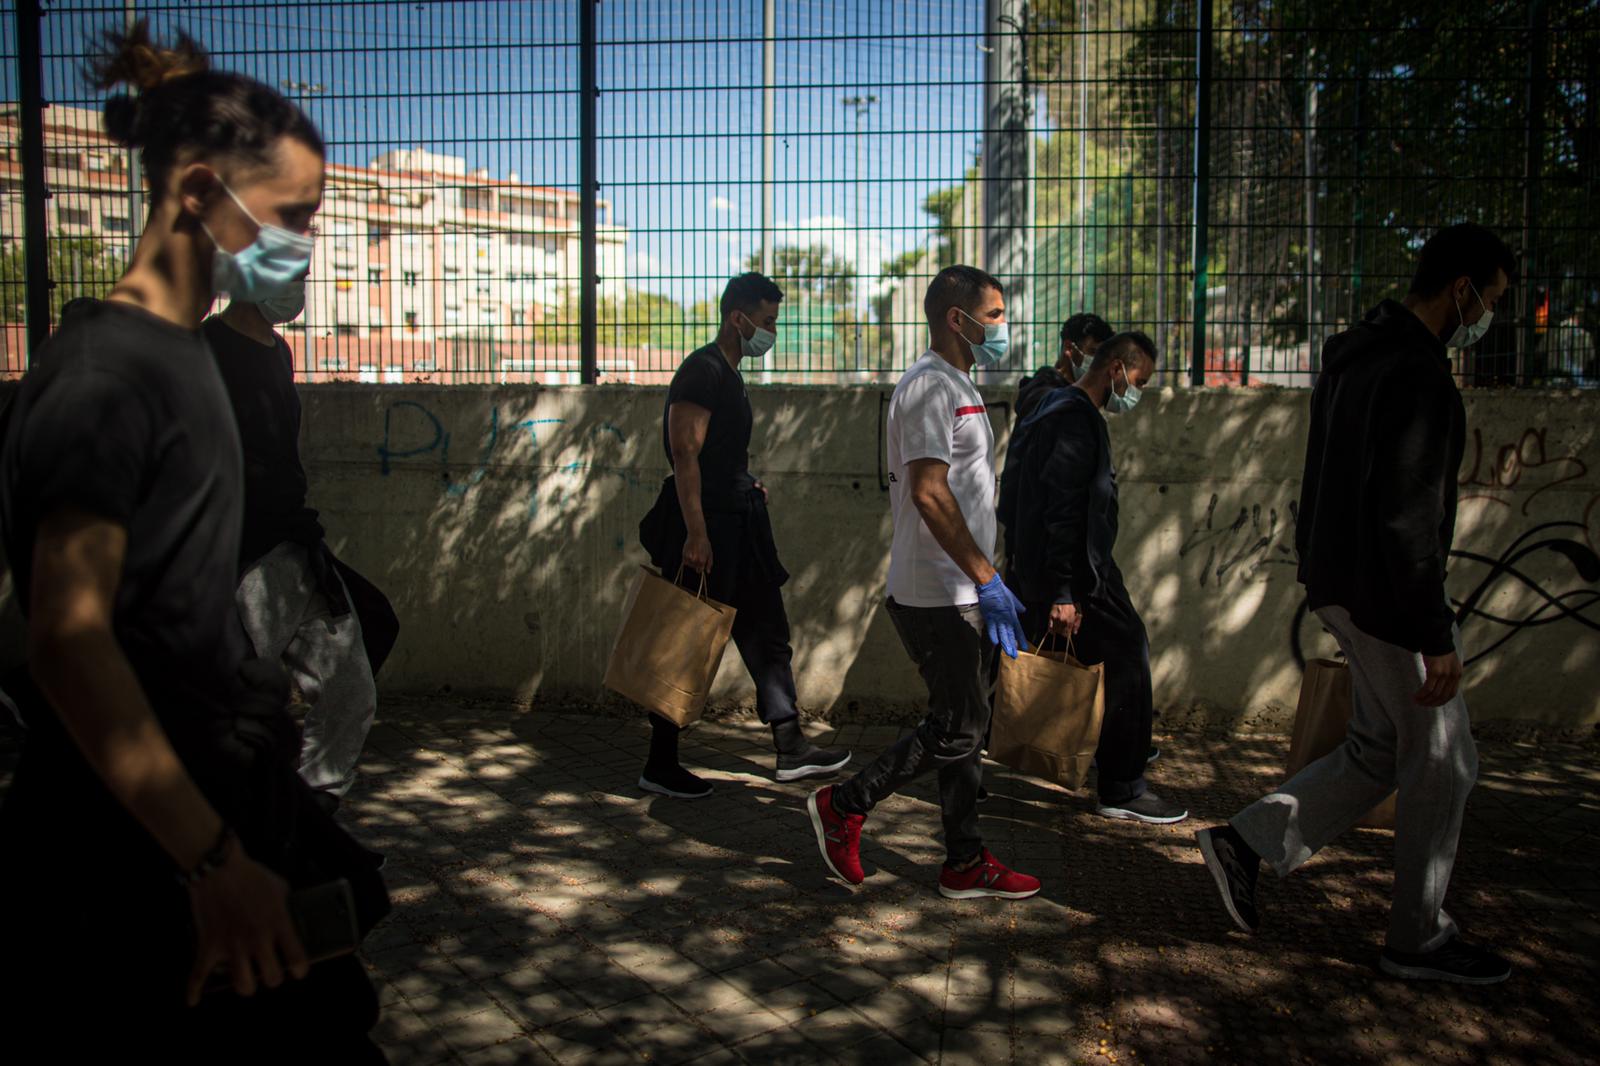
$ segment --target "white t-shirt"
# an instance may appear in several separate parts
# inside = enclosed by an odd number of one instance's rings
[[[996,538],[996,481],[993,462],[994,435],[984,401],[971,379],[930,349],[905,373],[894,390],[887,415],[887,462],[894,533],[887,592],[900,605],[922,607],[976,604],[975,584],[940,547],[913,503],[907,467],[912,460],[936,459],[949,464],[948,484],[977,546],[987,556],[992,556]]]

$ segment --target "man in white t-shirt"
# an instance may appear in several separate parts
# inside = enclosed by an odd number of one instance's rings
[[[1020,900],[1039,892],[1039,880],[1007,869],[984,848],[978,830],[977,799],[981,778],[981,744],[990,719],[989,680],[995,644],[1015,658],[1020,606],[991,563],[996,537],[996,486],[993,431],[983,398],[968,375],[975,364],[994,365],[1005,355],[1007,332],[1002,290],[995,278],[971,266],[950,266],[930,284],[924,303],[933,345],[899,381],[888,408],[887,456],[894,532],[886,607],[903,643],[929,688],[929,711],[917,727],[847,782],[820,790],[807,800],[821,855],[833,873],[853,885],[864,881],[859,855],[860,829],[872,807],[927,771],[937,768],[947,856],[939,878],[940,893],[949,898],[997,897]]]

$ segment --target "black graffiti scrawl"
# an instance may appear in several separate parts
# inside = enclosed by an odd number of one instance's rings
[[[1213,492],[1204,518],[1189,534],[1179,548],[1180,559],[1206,549],[1206,560],[1199,573],[1199,586],[1221,588],[1232,571],[1242,580],[1251,580],[1262,567],[1279,565],[1296,566],[1294,544],[1298,513],[1297,501],[1289,500],[1282,516],[1276,506],[1241,506],[1230,523],[1220,526],[1216,515],[1220,496]]]

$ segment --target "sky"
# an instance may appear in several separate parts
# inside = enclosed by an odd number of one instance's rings
[[[578,30],[574,0],[395,0],[178,2],[136,4],[160,34],[183,27],[211,50],[216,63],[279,85],[286,79],[323,88],[302,98],[338,162],[362,166],[389,149],[421,145],[528,183],[577,188]],[[873,278],[883,262],[928,240],[928,220],[920,205],[929,192],[959,181],[978,149],[982,101],[981,4],[965,0],[776,0],[775,219],[778,243],[822,244]],[[630,228],[629,284],[687,302],[707,298],[760,247],[762,0],[604,0],[598,5],[601,197],[611,202],[612,220]],[[95,106],[76,73],[86,43],[97,28],[121,24],[124,3],[52,3],[44,24],[46,95],[62,103]],[[855,136],[856,114],[841,98],[875,95]],[[9,11],[4,21],[6,51],[14,49]],[[15,64],[6,56],[3,74],[13,81]]]

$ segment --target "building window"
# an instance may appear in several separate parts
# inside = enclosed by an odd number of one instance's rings
[[[522,310],[512,310],[510,313],[510,322],[514,325],[522,325],[525,321],[525,312]]]
[[[405,327],[408,332],[415,332],[418,328],[418,316],[417,312],[411,311],[404,312],[404,323]]]
[[[373,268],[369,268],[367,274],[369,284],[381,284],[383,277],[383,273],[381,269]]]
[[[418,280],[418,273],[415,271],[404,271],[403,276],[404,286],[412,288],[416,287]]]
[[[102,227],[106,232],[127,234],[130,230],[127,216],[107,214],[102,216]]]
[[[58,210],[58,220],[60,224],[68,226],[81,226],[86,227],[90,225],[90,214],[88,210],[62,206]]]
[[[369,224],[367,230],[367,240],[369,245],[377,245],[388,239],[390,235],[390,231],[387,227],[376,224]]]

